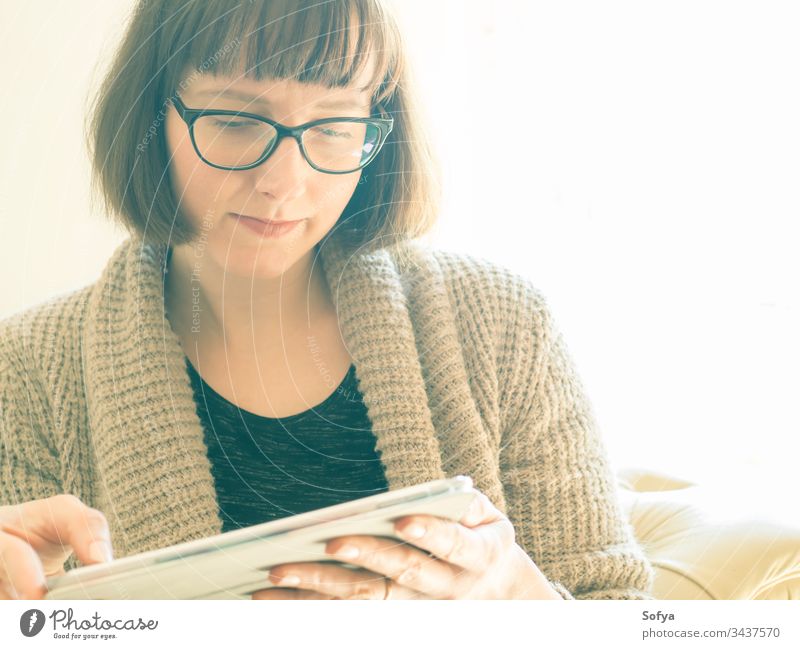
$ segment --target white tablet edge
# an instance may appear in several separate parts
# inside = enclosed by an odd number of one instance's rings
[[[51,591],[49,599],[248,599],[249,591],[273,587],[266,579],[267,570],[276,565],[301,561],[332,561],[332,557],[322,554],[325,540],[341,535],[364,534],[394,538],[403,543],[393,530],[393,519],[415,513],[425,513],[455,520],[460,519],[477,492],[471,490],[444,492],[417,502],[397,503],[390,507],[372,510],[352,516],[293,530],[229,547],[226,551],[189,556],[184,560],[177,560],[130,570],[120,574],[97,577]],[[335,560],[345,567],[358,567]]]
[[[438,495],[454,492],[469,491],[472,487],[472,479],[467,476],[457,476],[397,489],[256,525],[133,555],[107,563],[79,567],[63,575],[47,578],[48,597],[50,591],[65,588],[110,576],[117,576],[178,559],[183,559],[209,552],[221,551],[239,544],[347,518],[369,513],[378,509],[408,502],[412,503]]]

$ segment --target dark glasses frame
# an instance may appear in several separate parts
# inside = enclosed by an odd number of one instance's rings
[[[182,120],[187,124],[194,149],[203,162],[212,167],[225,170],[246,170],[258,166],[268,159],[285,137],[291,137],[296,140],[303,156],[310,166],[319,172],[338,175],[352,173],[362,169],[373,161],[383,146],[394,125],[394,119],[388,115],[380,104],[376,105],[381,117],[356,118],[350,117],[336,117],[319,119],[294,127],[286,126],[266,117],[253,113],[232,110],[210,109],[189,109],[178,96],[174,95],[170,99]],[[269,124],[278,132],[270,147],[254,163],[238,166],[223,166],[212,163],[203,156],[196,142],[194,132],[194,123],[198,118],[211,115],[226,115],[249,118]],[[320,168],[309,159],[302,141],[302,136],[307,129],[317,125],[334,122],[355,122],[371,124],[380,130],[379,141],[371,155],[365,162],[355,169],[348,171],[332,171]]]

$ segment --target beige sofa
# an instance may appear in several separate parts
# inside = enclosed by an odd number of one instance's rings
[[[702,486],[661,473],[634,468],[625,468],[617,471],[621,503],[645,552],[653,564],[656,574],[653,595],[658,599],[672,600],[707,599],[731,600],[736,599],[785,600],[800,599],[800,516],[783,508],[770,507],[765,495],[755,494],[744,485]]]

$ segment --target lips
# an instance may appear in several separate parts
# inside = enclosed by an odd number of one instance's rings
[[[260,237],[270,239],[276,239],[282,237],[290,232],[295,231],[305,219],[295,220],[267,220],[237,214],[239,213],[230,213],[236,220],[236,227],[242,226],[243,231],[248,231]]]
[[[262,222],[263,223],[273,225],[279,225],[286,224],[295,223],[299,220],[277,220],[258,217],[236,213],[231,213],[233,216],[246,218]]]

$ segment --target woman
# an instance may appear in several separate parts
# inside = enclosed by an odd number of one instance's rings
[[[108,207],[132,234],[114,253],[98,282],[6,319],[0,327],[1,497],[0,580],[5,596],[42,597],[44,576],[78,565],[153,549],[391,489],[458,474],[470,475],[481,494],[478,505],[457,523],[418,515],[396,522],[405,545],[375,537],[334,539],[326,551],[359,567],[354,571],[328,561],[275,567],[254,598],[552,598],[649,599],[653,573],[620,510],[612,473],[583,388],[541,294],[526,280],[486,260],[429,249],[417,240],[431,228],[437,209],[436,168],[418,117],[412,82],[395,19],[378,0],[315,2],[140,2],[94,109],[90,141],[97,182]]]

